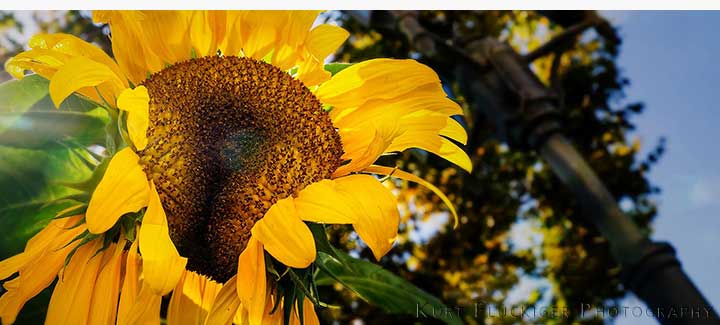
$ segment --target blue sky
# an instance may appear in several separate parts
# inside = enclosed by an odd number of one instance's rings
[[[720,12],[602,12],[619,27],[623,41],[619,64],[631,84],[626,91],[628,101],[643,101],[646,105],[646,111],[636,118],[637,131],[632,134],[638,136],[648,151],[661,136],[667,137],[667,152],[649,175],[651,181],[663,190],[659,197],[659,214],[654,223],[654,239],[670,241],[676,248],[686,271],[716,309],[720,306],[720,281],[716,278],[720,271],[720,188],[720,105],[718,101],[720,93],[720,41]],[[655,324],[651,319],[619,319],[618,324]]]

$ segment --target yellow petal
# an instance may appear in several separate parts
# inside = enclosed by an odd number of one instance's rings
[[[121,92],[117,101],[117,108],[128,112],[127,125],[129,135],[137,151],[142,150],[146,147],[148,140],[146,135],[149,124],[149,103],[150,99],[148,93],[147,88],[143,86],[139,86],[133,89],[126,89]]]
[[[49,49],[72,56],[82,56],[109,67],[123,82],[123,86],[127,86],[127,82],[125,81],[119,68],[113,59],[99,47],[83,40],[73,35],[60,33],[52,34],[39,33],[33,36],[28,42],[29,47],[33,49]]]
[[[282,27],[286,25],[289,17],[289,12],[285,11],[267,11],[259,10],[257,11],[249,11],[244,18],[244,25],[247,30],[247,37],[243,43],[242,49],[245,56],[260,60],[271,51],[280,37],[280,31]]]
[[[305,55],[304,51],[301,47],[302,42],[307,38],[311,27],[317,16],[320,11],[305,10],[298,11],[289,11],[288,20],[279,31],[279,36],[273,50],[272,64],[286,70],[297,65]]]
[[[71,94],[81,88],[98,86],[102,83],[108,82],[113,85],[114,93],[119,93],[123,87],[122,83],[115,73],[107,66],[96,62],[84,57],[75,57],[65,64],[54,74],[50,80],[49,89],[50,96],[56,107],[60,106],[61,102]],[[112,98],[107,101],[114,101],[114,98]]]
[[[138,11],[128,11],[115,11],[93,12],[95,20],[108,23],[112,37],[112,52],[120,67],[134,84],[138,84],[144,80],[149,72],[159,71],[163,65],[159,57],[142,44],[147,41],[139,21],[145,19],[145,15]]]
[[[222,35],[231,35],[234,37],[222,37],[219,43],[219,48],[223,55],[239,55],[244,41],[247,38],[248,28],[245,28],[245,17],[249,13],[246,11],[225,11],[225,31]]]
[[[322,84],[319,88],[316,95],[323,103],[337,107],[357,107],[370,100],[389,99],[400,96],[420,87],[432,85],[437,93],[443,94],[439,78],[432,69],[413,60],[381,59],[372,59],[355,64],[341,71],[332,77],[332,79]]]
[[[138,242],[137,238],[135,239],[126,255],[126,259],[124,277],[118,306],[117,319],[117,324],[130,324],[130,312],[136,301],[139,292],[140,276],[140,271],[141,261],[137,254],[138,250]]]
[[[39,74],[47,79],[51,79],[56,71],[72,58],[66,54],[55,51],[44,49],[33,49],[19,54],[7,61],[5,65],[6,70],[16,78],[21,79],[24,74],[25,70],[30,70]]]
[[[239,284],[236,280],[238,276],[234,276],[229,280],[227,281],[219,291],[211,308],[206,321],[205,322],[206,325],[223,325],[230,324],[234,318],[239,307],[240,307],[241,301],[236,290]],[[263,277],[262,287],[264,288],[265,285]],[[265,271],[263,266],[263,276]]]
[[[390,143],[389,136],[383,135],[380,130],[368,127],[362,127],[358,128],[342,128],[338,130],[343,146],[344,152],[341,159],[350,161],[341,166],[333,173],[332,177],[337,178],[362,169],[372,164],[385,152]]]
[[[454,227],[457,227],[458,223],[458,215],[452,203],[442,191],[429,182],[413,174],[394,168],[383,166],[374,165],[364,169],[366,172],[394,177],[417,183],[429,189],[439,197],[447,206],[454,218]]]
[[[179,282],[177,286],[173,291],[171,299],[168,307],[167,320],[169,325],[181,324],[202,324],[205,320],[213,304],[215,299],[222,287],[222,285],[203,276],[190,271],[186,271]]]
[[[251,230],[253,238],[255,238],[263,244],[265,250],[282,263],[288,266],[296,268],[304,268],[308,266],[315,260],[316,254],[314,240],[309,229],[297,215],[292,198],[287,198],[278,201],[267,211],[263,218],[256,223]]]
[[[221,11],[213,11],[197,10],[192,12],[191,17],[190,37],[193,49],[198,57],[202,57],[216,53],[223,38],[226,30],[227,16],[225,12]]]
[[[259,324],[262,322],[265,306],[265,300],[267,287],[266,280],[266,274],[263,244],[253,236],[250,239],[246,247],[239,257],[237,277],[232,279],[236,281],[236,294],[243,306],[247,311],[247,321],[252,325]],[[224,286],[229,286],[229,283]]]
[[[439,131],[439,134],[445,136],[449,138],[457,141],[464,145],[468,144],[467,143],[468,137],[467,132],[463,126],[459,122],[452,118],[448,118],[446,126]]]
[[[192,46],[190,41],[189,28],[191,24],[191,13],[183,11],[138,11],[124,10],[105,12],[95,16],[96,18],[108,23],[111,31],[113,53],[119,65],[135,84],[141,83],[148,73],[154,73],[161,70],[168,64],[173,64],[180,61],[190,59]]]
[[[187,258],[181,257],[170,238],[166,215],[154,184],[151,180],[150,185],[150,198],[147,210],[144,215],[139,233],[139,244],[140,252],[142,256],[144,280],[157,295],[164,295],[171,291],[176,285],[184,271],[187,262]]]
[[[346,41],[350,34],[344,29],[337,26],[326,24],[322,24],[317,26],[311,31],[307,41],[306,46],[311,53],[320,60],[322,60],[333,52]]]
[[[361,170],[374,162],[384,153],[400,151],[410,148],[418,148],[437,154],[443,158],[469,171],[473,168],[469,158],[459,147],[447,139],[449,138],[464,144],[467,140],[467,135],[463,127],[449,116],[463,113],[459,105],[448,98],[442,88],[438,77],[430,68],[411,60],[378,59],[360,63],[343,70],[321,85],[316,94],[324,104],[333,106],[331,118],[341,137],[344,149],[343,159],[350,161],[334,172],[333,177],[338,177]]]
[[[131,212],[135,212],[146,206],[148,202],[148,185],[146,176],[139,162],[139,157],[128,147],[118,152],[111,160],[105,173],[93,194],[90,200],[86,214],[86,220],[89,232],[97,234],[103,233],[112,227],[122,215]]]
[[[109,22],[111,18],[112,15],[110,11],[102,10],[93,10],[92,13],[92,18],[94,23],[101,24],[105,24]]]
[[[102,248],[102,240],[95,240],[80,247],[75,253],[66,267],[62,270],[58,276],[58,281],[52,294],[48,308],[46,319],[46,324],[86,324],[88,320],[91,301],[102,259],[101,255],[95,255],[98,249]]]
[[[51,220],[49,224],[27,242],[24,253],[37,257],[50,251],[56,250],[60,247],[66,245],[72,237],[86,230],[83,224],[77,225],[82,219],[82,215],[78,215],[65,218]]]
[[[52,283],[63,266],[65,259],[74,246],[68,244],[71,240],[84,231],[85,227],[81,225],[73,228],[67,229],[77,224],[81,216],[54,220],[44,229],[29,241],[24,253],[32,256],[16,271],[20,274],[10,281],[6,281],[3,285],[7,291],[0,296],[0,318],[4,324],[13,323],[20,310],[28,300],[35,296]]]
[[[192,46],[190,36],[192,12],[180,10],[152,10],[143,12],[145,19],[139,21],[141,29],[145,38],[148,42],[143,45],[159,57],[164,64],[172,64],[190,59]]]
[[[399,224],[399,214],[396,200],[392,193],[375,178],[368,175],[359,175],[355,174],[338,178],[333,180],[324,180],[310,185],[301,191],[295,201],[297,213],[303,220],[316,222],[333,223],[352,223],[359,236],[366,242],[378,260],[390,250],[396,238]]]
[[[265,308],[263,319],[263,324],[283,324],[283,302],[281,297],[279,297],[276,289],[268,291],[266,296],[265,303],[266,303]],[[276,303],[277,305],[277,309],[275,309]],[[273,313],[273,308],[275,310]]]
[[[123,256],[123,252],[125,245],[125,240],[121,238],[118,244],[113,243],[103,252],[103,260],[107,260],[98,275],[95,286],[93,290],[92,302],[90,307],[89,324],[105,324],[110,325],[115,324],[118,304]]]
[[[6,70],[15,77],[19,79],[23,77],[25,69],[33,71],[47,79],[52,80],[56,72],[67,63],[76,58],[84,59],[97,65],[104,66],[111,71],[114,76],[110,80],[91,87],[82,86],[75,91],[102,105],[104,97],[112,106],[119,91],[127,86],[127,81],[116,63],[101,49],[72,35],[64,34],[52,34],[38,33],[28,41],[31,50],[23,52],[8,60],[6,64]]]
[[[301,322],[298,314],[299,312],[298,308],[294,308],[296,313],[292,313],[291,324],[320,325],[318,317],[315,311],[314,305],[309,298],[305,297],[304,301],[302,302],[303,306],[303,313],[302,317],[303,321]]]
[[[9,277],[15,273],[29,261],[30,261],[33,256],[27,253],[21,253],[6,259],[0,262],[0,280],[4,279]]]
[[[295,77],[303,82],[306,87],[311,87],[319,84],[331,78],[331,73],[324,69],[324,63],[314,57],[312,57],[299,64],[297,74]]]
[[[197,324],[199,316],[199,305],[193,303],[193,301],[184,295],[183,291],[185,286],[185,279],[189,271],[185,271],[178,282],[176,288],[173,290],[169,305],[168,304],[167,320],[168,324],[171,325],[184,324],[182,320],[186,320],[188,324]]]
[[[155,294],[154,290],[146,283],[144,282],[137,296],[134,304],[128,312],[127,321],[125,324],[119,322],[117,323],[123,325],[130,324],[160,324],[160,311],[162,296]]]
[[[289,12],[288,22],[285,27],[281,42],[289,45],[293,47],[299,46],[307,37],[316,18],[321,11],[317,10],[293,10]]]

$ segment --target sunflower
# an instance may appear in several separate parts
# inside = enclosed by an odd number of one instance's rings
[[[350,36],[346,30],[326,23],[313,27],[318,11],[94,12],[94,22],[109,24],[113,58],[94,45],[68,34],[38,34],[29,41],[29,49],[6,62],[6,70],[20,79],[28,69],[49,80],[50,97],[57,108],[70,94],[79,94],[105,108],[117,127],[110,127],[106,161],[98,166],[90,199],[62,212],[27,243],[24,252],[0,262],[0,280],[16,276],[4,284],[6,291],[0,298],[0,314],[3,324],[13,323],[24,304],[57,279],[45,319],[48,324],[160,323],[161,297],[171,294],[166,317],[169,324],[204,323],[210,324],[280,322],[284,319],[277,307],[291,310],[291,322],[318,323],[312,299],[293,300],[281,294],[267,264],[278,263],[292,269],[308,269],[317,257],[311,224],[350,224],[378,260],[390,250],[397,235],[399,215],[395,198],[379,177],[390,176],[420,183],[438,194],[458,220],[448,199],[434,186],[408,172],[373,164],[381,155],[416,148],[431,152],[469,171],[472,163],[458,144],[465,144],[468,135],[452,116],[462,114],[460,107],[445,95],[438,76],[429,68],[413,60],[375,59],[326,70],[324,60]]]

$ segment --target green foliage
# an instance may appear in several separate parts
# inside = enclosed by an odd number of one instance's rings
[[[415,315],[419,321],[432,317],[442,320],[448,324],[461,324],[460,318],[444,311],[451,310],[437,298],[431,295],[404,279],[384,269],[376,264],[360,259],[354,258],[338,249],[333,248],[328,241],[325,228],[318,225],[311,226],[318,250],[318,254],[315,263],[320,270],[315,280],[318,286],[325,286],[339,283],[362,299],[381,308],[389,314],[398,314]]]
[[[89,178],[97,163],[95,157],[87,150],[87,146],[104,143],[104,127],[108,120],[103,110],[76,96],[71,96],[56,110],[48,95],[48,81],[34,74],[21,80],[8,81],[0,85],[0,143],[0,188],[4,190],[0,200],[0,229],[7,230],[0,238],[0,260],[21,252],[28,240],[45,226],[62,211],[77,205],[79,197],[88,197],[83,191],[65,185],[81,182]],[[18,323],[42,323],[51,292],[48,288],[28,303],[18,319]]]
[[[48,81],[38,76],[28,76],[22,80],[10,81],[0,85],[0,143],[0,188],[4,190],[0,200],[0,229],[6,230],[0,238],[0,260],[21,252],[29,239],[48,224],[60,212],[79,203],[70,199],[84,193],[63,184],[81,182],[90,176],[96,162],[94,157],[87,150],[85,145],[96,144],[100,134],[104,134],[103,129],[107,119],[100,111],[90,109],[95,106],[73,95],[63,103],[60,110],[55,109],[48,96]],[[35,324],[43,322],[52,287],[50,287],[28,302],[17,320],[17,324]]]
[[[104,127],[108,122],[108,117],[104,110],[73,95],[61,105],[59,109],[55,109],[48,96],[48,80],[36,75],[32,75],[20,80],[12,80],[0,85],[0,92],[5,100],[0,105],[0,146],[34,149],[45,149],[63,147],[70,145],[85,146],[104,143],[105,137]]]
[[[21,251],[26,241],[60,211],[75,203],[71,201],[56,201],[61,198],[75,195],[82,192],[62,185],[66,183],[79,182],[89,177],[94,165],[94,159],[84,147],[104,140],[103,129],[107,119],[97,110],[88,110],[88,103],[74,96],[63,104],[60,110],[56,110],[49,100],[47,87],[48,81],[38,76],[29,77],[0,84],[0,98],[6,99],[0,105],[0,182],[0,188],[6,189],[0,199],[0,228],[13,229],[0,238],[0,257],[4,258]]]

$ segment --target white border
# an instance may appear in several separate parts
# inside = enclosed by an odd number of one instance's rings
[[[86,0],[19,0],[11,1],[4,1],[1,10],[38,10],[89,9],[329,9],[359,10],[380,9],[399,10],[403,9],[424,10],[440,9],[477,10],[506,9],[531,9],[558,10],[562,9],[575,10],[587,9],[600,10],[689,10],[720,9],[720,1],[714,0],[560,0],[400,0],[107,0],[91,2]]]

